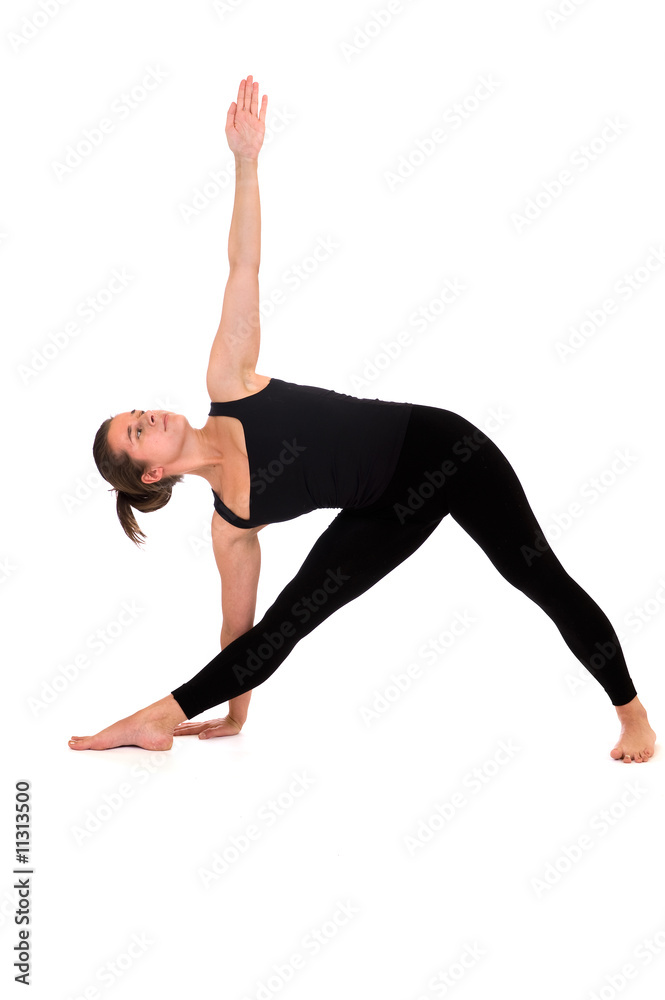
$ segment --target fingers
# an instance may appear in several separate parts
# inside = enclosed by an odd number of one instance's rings
[[[195,735],[202,730],[216,724],[221,724],[223,720],[221,719],[194,722],[188,721],[184,721],[175,727],[173,735]]]
[[[263,95],[260,112],[259,114],[258,98],[259,86],[258,81],[253,81],[253,77],[250,73],[247,78],[242,80],[239,86],[237,101],[237,109],[254,115],[262,121],[265,121],[265,113],[268,99],[266,94]],[[233,109],[235,114],[236,108]]]
[[[198,735],[200,739],[205,739],[218,737],[222,737],[226,735],[230,735],[234,734],[229,732],[227,725],[220,725],[218,726],[211,726]]]
[[[252,77],[250,74],[247,78],[242,80],[239,87],[237,105],[239,110],[251,113],[252,108],[251,107],[253,90]],[[256,86],[258,90],[258,82]]]
[[[237,98],[237,107],[239,110],[243,110],[244,103],[245,87],[245,80],[243,79],[240,83]]]

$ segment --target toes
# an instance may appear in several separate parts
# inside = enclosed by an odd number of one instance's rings
[[[623,758],[623,762],[629,763],[632,762],[631,756],[629,754],[625,754]]]
[[[610,756],[615,759],[619,759],[623,757],[623,752],[620,747],[614,747],[610,752]]]

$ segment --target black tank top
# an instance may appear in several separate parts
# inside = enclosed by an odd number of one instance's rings
[[[248,528],[291,519],[318,508],[359,508],[369,505],[381,496],[395,471],[413,404],[361,398],[315,386],[302,385],[273,377],[261,391],[237,400],[211,403],[209,416],[230,416],[239,419],[243,427],[250,471],[250,517],[244,520],[225,506],[213,489],[215,508],[222,518],[237,527]]]

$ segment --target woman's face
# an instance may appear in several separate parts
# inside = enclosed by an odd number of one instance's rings
[[[183,415],[164,410],[154,410],[146,411],[136,409],[118,414],[112,418],[108,431],[108,443],[112,452],[125,452],[136,461],[147,464],[148,471],[159,468],[163,470],[162,475],[169,475],[169,466],[180,456],[188,421]],[[150,481],[154,481],[154,477],[150,477]]]

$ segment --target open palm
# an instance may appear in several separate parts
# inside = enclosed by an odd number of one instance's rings
[[[227,121],[225,130],[230,149],[235,155],[250,158],[257,158],[263,142],[265,131],[265,116],[268,98],[263,94],[260,112],[258,105],[258,82],[254,82],[250,74],[246,79],[242,80],[239,87],[237,102],[231,103],[227,116]]]

